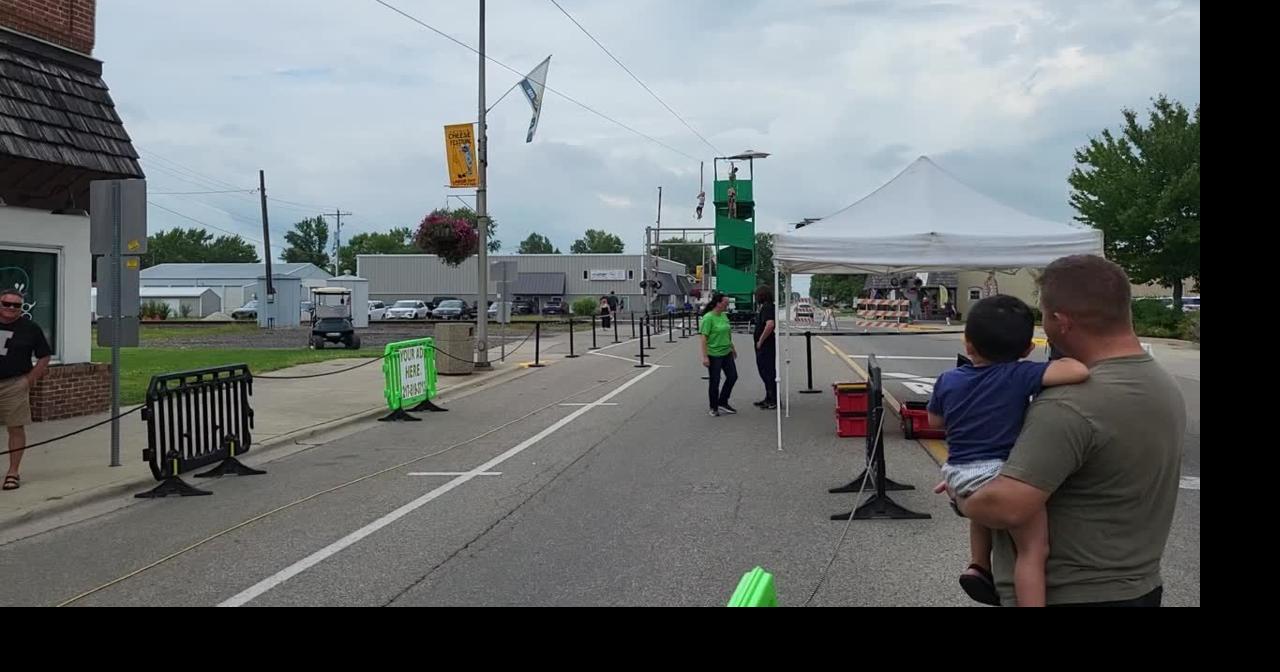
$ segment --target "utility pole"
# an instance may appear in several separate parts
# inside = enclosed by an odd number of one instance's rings
[[[339,267],[340,240],[342,224],[342,217],[347,216],[353,216],[352,212],[343,212],[339,209],[332,213],[321,213],[322,217],[336,217],[334,244],[333,273],[335,277],[341,274]]]
[[[485,64],[485,0],[479,0],[478,79],[478,161],[476,203],[478,246],[478,298],[476,306],[476,348],[475,369],[491,369],[487,351],[487,298],[488,274],[487,233],[488,223],[487,200],[487,141]]]
[[[659,258],[660,252],[662,203],[663,187],[658,186],[658,197],[656,227],[653,234],[653,240],[652,247],[653,251],[652,260],[652,272],[651,279],[656,281],[659,276],[660,265]],[[654,301],[657,301],[659,295],[656,287],[653,294]]]
[[[265,277],[266,297],[264,297],[260,309],[267,311],[267,321],[268,327],[273,327],[273,318],[275,287],[274,289],[270,243],[270,234],[265,183],[265,170],[259,170],[260,182],[260,193],[261,215],[263,230],[263,250]]]

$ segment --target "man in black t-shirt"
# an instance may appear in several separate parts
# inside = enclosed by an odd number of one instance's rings
[[[776,325],[776,316],[772,289],[768,287],[759,287],[756,292],[756,302],[758,309],[754,322],[753,337],[755,345],[757,367],[765,386],[766,398],[753,404],[763,409],[773,409],[777,408],[778,392],[776,377],[776,339],[774,334]]]
[[[3,490],[16,490],[20,485],[19,467],[26,443],[25,426],[31,423],[30,394],[36,383],[47,371],[51,355],[51,350],[42,330],[23,313],[24,298],[22,293],[15,289],[0,290],[0,424],[5,426],[8,434],[9,468],[3,480]]]

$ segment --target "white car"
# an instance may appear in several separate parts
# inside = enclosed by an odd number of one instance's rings
[[[385,319],[389,320],[398,319],[426,319],[429,313],[428,307],[424,301],[418,300],[400,300],[387,309],[385,315]]]
[[[386,319],[388,308],[384,302],[375,300],[370,300],[368,303],[368,317],[369,321],[377,321]]]

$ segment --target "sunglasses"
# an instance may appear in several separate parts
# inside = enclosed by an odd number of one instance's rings
[[[0,306],[8,308],[18,309],[23,306],[23,302],[15,302],[3,301],[5,302],[0,302]]]

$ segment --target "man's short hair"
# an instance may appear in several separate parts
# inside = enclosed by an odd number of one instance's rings
[[[1095,255],[1076,255],[1057,259],[1046,268],[1039,279],[1041,301],[1046,311],[1065,315],[1085,330],[1100,333],[1108,333],[1132,328],[1131,287],[1130,280],[1122,268],[1113,262]]]
[[[765,303],[771,303],[774,299],[772,288],[765,286],[760,286],[756,291],[756,298],[758,302]]]

